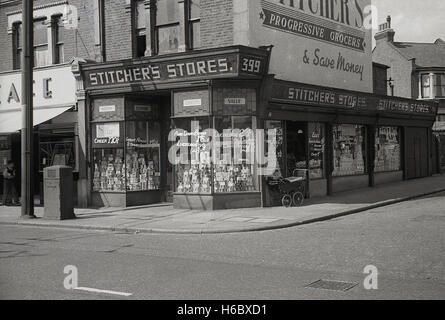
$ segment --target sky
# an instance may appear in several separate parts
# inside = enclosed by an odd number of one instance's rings
[[[445,0],[372,0],[372,4],[378,8],[378,18],[379,24],[384,23],[389,14],[392,18],[392,27],[396,33],[395,38],[396,42],[432,42],[441,37],[445,42]]]

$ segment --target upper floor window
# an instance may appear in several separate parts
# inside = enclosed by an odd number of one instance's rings
[[[15,23],[13,27],[13,69],[16,70],[21,68],[21,63],[22,63],[21,59],[22,53],[22,24],[20,23]]]
[[[64,27],[62,19],[62,16],[54,16],[52,19],[52,29],[54,46],[54,50],[53,63],[58,64],[63,63],[64,61]]]
[[[422,75],[421,76],[421,82],[422,94],[422,98],[432,98],[431,78],[429,74],[424,74]]]
[[[156,15],[155,34],[157,46],[156,50],[158,54],[164,54],[169,53],[178,52],[179,44],[179,23],[178,0],[156,0]]]
[[[201,47],[200,21],[200,16],[201,12],[200,7],[200,0],[189,0],[188,13],[188,21],[187,26],[188,30],[188,39],[187,39],[190,49],[197,49]]]
[[[51,64],[49,60],[48,32],[48,28],[44,19],[34,21],[34,67],[42,67]]]
[[[145,5],[144,0],[135,0],[134,3],[134,27],[135,57],[144,57],[147,46],[147,37],[146,18]]]
[[[435,89],[436,95],[435,93],[436,98],[445,98],[445,73],[443,74],[436,74],[435,77]]]

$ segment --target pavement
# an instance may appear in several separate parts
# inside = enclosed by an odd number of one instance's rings
[[[0,225],[13,225],[92,230],[134,233],[208,234],[231,233],[261,231],[288,228],[301,225],[329,220],[407,201],[444,192],[445,188],[445,174],[431,177],[388,184],[370,188],[361,189],[340,193],[330,197],[308,199],[302,207],[285,208],[281,207],[271,208],[256,208],[216,211],[203,211],[176,209],[170,204],[163,204],[139,207],[125,208],[74,209],[77,219],[61,221],[47,220],[43,219],[44,208],[38,207],[34,210],[38,219],[28,220],[20,219],[20,207],[0,207]]]

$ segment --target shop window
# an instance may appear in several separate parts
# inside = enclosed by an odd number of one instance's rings
[[[187,24],[188,40],[187,38],[188,44],[188,49],[197,49],[201,47],[201,33],[200,16],[201,12],[200,5],[200,0],[188,0],[188,11]]]
[[[126,123],[126,152],[125,163],[127,178],[127,191],[144,191],[159,190],[161,181],[160,178],[161,174],[160,159],[160,122],[154,121],[147,122],[145,121],[130,121]]]
[[[146,16],[146,12],[144,0],[137,0],[133,1],[134,23],[134,33],[135,49],[135,53],[136,57],[141,57],[145,56],[145,53],[147,45],[147,39]]]
[[[109,149],[94,149],[93,154],[94,171],[93,174],[93,191],[98,192],[125,192],[125,181],[124,152],[124,148],[111,148]]]
[[[156,20],[155,31],[157,47],[157,54],[164,54],[178,52],[179,44],[179,34],[180,30],[179,25],[178,0],[157,0]]]
[[[210,128],[210,118],[206,117],[198,118],[174,119],[174,125],[175,132],[174,134],[181,146],[179,150],[181,153],[181,163],[175,165],[176,178],[175,189],[177,193],[200,194],[210,194],[212,190],[211,185],[212,170],[209,151],[204,145],[209,142],[209,137],[205,135],[204,131]],[[192,122],[196,123],[197,127],[193,129],[196,135],[196,129],[199,129],[200,136],[193,136],[197,139],[194,142],[200,146],[192,148],[191,133],[192,132]]]
[[[436,94],[435,97],[438,98],[445,98],[445,74],[437,74],[435,77],[435,90]]]
[[[36,20],[34,23],[34,67],[42,67],[52,64],[49,60],[48,32],[48,29],[45,20]]]
[[[366,174],[366,130],[365,126],[359,125],[339,125],[333,127],[334,153],[334,169],[333,176],[342,176],[361,175]]]
[[[219,150],[220,157],[215,157],[214,172],[214,185],[215,193],[249,192],[258,191],[258,185],[255,162],[255,118],[250,116],[227,116],[215,118],[215,130],[219,133],[221,144]]]
[[[325,125],[321,123],[309,123],[309,173],[311,179],[321,179],[325,177],[325,163],[326,159],[325,148]]]
[[[422,94],[422,98],[430,98],[432,97],[431,86],[431,78],[429,74],[425,74],[421,75],[421,80]]]
[[[285,171],[284,147],[284,122],[280,121],[266,121],[265,125],[266,133],[266,140],[265,151],[266,151],[265,155],[266,159],[270,159],[270,153],[274,152],[276,156],[277,166],[276,170],[279,170],[279,176],[282,176]],[[270,147],[268,142],[269,140],[268,130],[276,129],[276,146],[270,146],[274,149],[270,150],[269,147]]]
[[[15,23],[13,27],[13,69],[16,70],[21,69],[21,65],[22,61],[21,62],[22,52],[22,24],[20,23]]]
[[[376,129],[376,151],[375,168],[375,172],[384,172],[397,171],[401,170],[401,139],[400,132],[399,128],[395,127],[380,127]]]
[[[54,58],[54,64],[59,64],[64,62],[64,27],[62,19],[62,16],[56,16],[52,18],[52,27],[54,46],[54,55],[53,60]]]

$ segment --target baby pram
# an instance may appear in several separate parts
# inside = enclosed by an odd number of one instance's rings
[[[306,189],[306,184],[307,174],[308,170],[302,169],[297,169],[293,171],[293,176],[288,178],[281,178],[283,177],[277,179],[269,178],[267,182],[271,189],[272,193],[278,194],[281,199],[282,205],[287,208],[293,206],[299,206],[303,205],[305,197]]]

